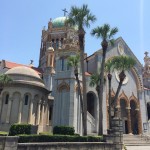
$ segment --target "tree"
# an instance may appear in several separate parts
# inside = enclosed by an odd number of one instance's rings
[[[112,76],[111,72],[112,70],[112,66],[113,64],[111,60],[108,60],[105,65],[105,70],[107,73],[108,82],[109,90],[109,98],[108,99],[109,107],[108,111],[109,115],[109,129],[111,129],[111,125],[112,127],[111,122],[111,84]]]
[[[119,71],[119,81],[120,79],[118,86],[114,99],[115,113],[115,117],[119,117],[117,115],[117,111],[118,111],[116,107],[117,103],[118,96],[122,86],[123,82],[126,77],[125,72],[126,71],[130,70],[136,63],[135,59],[131,58],[133,57],[125,56],[115,56],[112,60],[112,62],[113,66],[112,64],[113,69],[114,71],[114,69]]]
[[[5,85],[11,82],[12,82],[12,80],[9,76],[5,74],[1,74],[0,77],[0,95]]]
[[[95,74],[92,74],[90,78],[90,83],[88,84],[92,87],[96,86],[96,88],[95,88],[97,92],[98,97],[99,99],[99,86],[100,78],[98,73],[93,73]]]
[[[99,126],[98,135],[102,135],[103,133],[103,113],[102,109],[103,103],[103,92],[104,76],[104,71],[105,63],[106,53],[108,46],[109,41],[113,46],[114,41],[113,36],[118,32],[118,28],[115,28],[117,27],[111,29],[109,24],[104,24],[103,26],[95,28],[92,30],[91,35],[98,37],[96,38],[101,38],[102,40],[101,44],[103,53],[102,58],[101,66],[100,77],[101,81],[100,79],[100,92],[99,109]]]
[[[80,56],[78,55],[74,56],[72,56],[68,57],[68,61],[67,65],[73,67],[74,69],[74,74],[76,78],[77,86],[78,84],[78,91],[80,98],[81,109],[82,115],[83,117],[84,115],[83,106],[83,102],[81,89],[80,82],[78,74],[79,74],[78,71],[79,66]],[[83,124],[83,120],[84,121],[82,116],[82,124]]]
[[[92,14],[88,8],[88,5],[85,5],[85,4],[81,7],[72,6],[70,12],[66,21],[66,25],[67,24],[71,26],[78,26],[78,30],[79,44],[80,52],[81,60],[80,58],[82,74],[83,91],[83,97],[84,117],[83,115],[84,122],[83,131],[83,135],[87,135],[87,109],[86,92],[86,80],[85,76],[84,61],[84,48],[85,32],[84,27],[90,27],[90,23],[92,23],[96,21],[96,17],[93,15]]]

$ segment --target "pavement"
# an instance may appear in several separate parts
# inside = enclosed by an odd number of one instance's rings
[[[150,146],[126,146],[127,150],[150,150]]]

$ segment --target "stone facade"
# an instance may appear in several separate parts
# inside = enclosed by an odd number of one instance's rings
[[[15,107],[17,107],[19,112],[23,112],[28,111],[30,115],[28,118],[26,113],[22,114],[22,116],[19,114],[13,116],[15,122],[21,122],[21,117],[24,118],[25,122],[29,124],[32,119],[36,126],[38,121],[35,121],[34,115],[32,116],[34,108],[36,109],[37,112],[40,108],[40,114],[43,113],[46,117],[39,115],[44,119],[42,119],[44,124],[61,125],[73,126],[75,128],[75,132],[82,134],[82,118],[80,106],[80,101],[73,69],[67,65],[67,58],[70,56],[74,56],[79,53],[78,36],[78,32],[77,27],[68,27],[64,24],[66,17],[60,17],[53,20],[51,18],[48,24],[48,28],[43,28],[42,33],[40,52],[39,63],[39,68],[42,69],[41,76],[44,82],[44,90],[41,90],[37,85],[33,87],[20,85],[16,84],[14,88],[11,86],[5,88],[1,96],[0,103],[1,105],[3,97],[6,99],[8,88],[12,96],[16,90],[15,89],[23,91],[19,96],[23,99],[27,90],[30,94],[29,99],[34,100],[35,93],[39,93],[39,101],[44,93],[45,96],[44,101],[44,105],[40,105],[40,107],[35,108],[34,107],[34,103],[24,110],[21,103],[17,102]],[[136,65],[130,71],[126,72],[127,77],[124,82],[118,97],[117,106],[120,111],[120,116],[122,119],[123,133],[130,134],[141,134],[143,131],[143,124],[148,122],[150,118],[150,89],[149,85],[150,77],[149,71],[150,59],[146,51],[144,59],[145,63],[144,68],[125,42],[121,37],[116,39],[113,47],[109,45],[106,56],[106,61],[110,59],[114,56],[124,55],[131,56],[136,60]],[[85,73],[87,85],[87,116],[88,134],[97,133],[98,129],[98,124],[99,120],[98,115],[98,105],[99,105],[97,93],[94,87],[89,86],[91,74],[98,72],[101,64],[102,58],[102,51],[101,49],[91,54],[93,55],[87,57],[85,53]],[[108,82],[107,80],[104,86],[103,111],[103,126],[104,128],[103,133],[106,134],[107,132],[109,122],[108,115]],[[112,99],[114,96],[119,82],[118,77],[118,72],[114,71],[112,74]],[[8,121],[8,116],[9,115],[5,114],[2,119]],[[82,84],[81,71],[79,67],[79,77]],[[45,90],[52,91],[46,97]],[[42,106],[44,107],[45,113],[41,110]],[[5,72],[7,71],[1,68],[1,72]],[[43,120],[48,117],[48,115],[51,119]],[[6,107],[10,107],[10,103]],[[3,104],[3,107],[0,109],[5,109]],[[33,107],[33,110],[30,109]],[[8,114],[10,113],[8,110]]]

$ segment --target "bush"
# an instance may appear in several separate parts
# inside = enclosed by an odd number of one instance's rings
[[[19,141],[17,142],[21,143],[36,142],[102,142],[103,140],[103,138],[102,137],[98,137],[84,136],[79,136],[63,135],[52,135],[54,136],[50,135],[19,135]]]
[[[52,133],[50,132],[40,132],[39,135],[52,135]]]
[[[31,134],[31,125],[29,124],[15,124],[11,125],[9,132],[10,137],[11,136],[14,136],[20,134]]]
[[[74,127],[64,126],[55,126],[53,129],[53,134],[66,135],[74,135],[75,133]]]
[[[0,131],[0,136],[7,136],[8,134],[8,132],[2,131]]]

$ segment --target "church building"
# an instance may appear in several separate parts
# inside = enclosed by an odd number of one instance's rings
[[[28,65],[19,64],[5,60],[1,60],[0,65],[0,73],[4,73],[10,76],[13,80],[13,82],[5,87],[4,88],[0,96],[0,131],[8,131],[11,124],[16,123],[25,123],[32,124],[38,133],[51,130],[55,125],[64,126],[73,126],[76,133],[82,134],[82,118],[80,102],[78,90],[73,68],[68,66],[67,62],[69,56],[74,56],[78,54],[79,50],[78,27],[67,27],[65,24],[66,17],[59,17],[49,21],[47,29],[43,28],[42,33],[39,60],[39,66],[34,68],[32,62]],[[123,130],[124,134],[141,134],[145,130],[150,133],[150,58],[147,51],[145,52],[144,63],[144,67],[139,61],[123,39],[120,37],[115,40],[114,46],[109,46],[106,55],[106,61],[110,59],[114,56],[124,55],[131,56],[136,60],[136,65],[131,70],[126,72],[126,77],[121,88],[117,102],[117,106],[121,113],[121,117],[123,121]],[[87,90],[87,126],[88,134],[97,133],[99,120],[98,114],[99,102],[97,93],[95,87],[89,87],[90,77],[93,73],[99,72],[102,59],[102,49],[100,49],[89,56],[85,55],[85,71]],[[103,110],[103,133],[106,135],[109,123],[108,108],[108,82],[106,79],[106,84],[104,85]],[[112,88],[111,95],[113,100],[119,81],[118,72],[114,71],[112,74]],[[79,68],[79,77],[82,84],[81,68]]]

